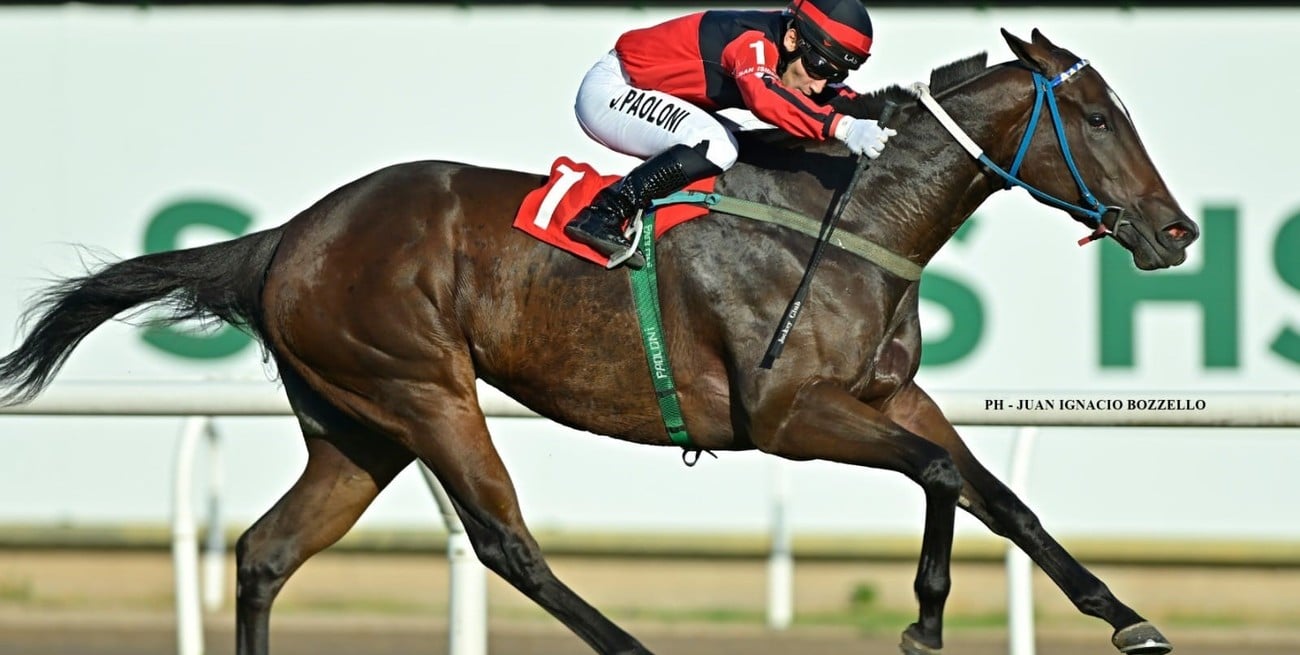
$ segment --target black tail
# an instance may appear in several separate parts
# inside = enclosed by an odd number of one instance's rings
[[[168,324],[190,319],[218,319],[259,335],[261,322],[260,299],[265,275],[282,234],[281,227],[204,247],[158,253],[117,262],[84,276],[67,279],[40,293],[24,315],[24,324],[34,318],[34,326],[20,347],[0,360],[0,406],[28,402],[40,393],[50,382],[77,345],[95,328],[125,311],[145,304],[162,304],[169,312],[164,316],[150,319],[150,323]]]

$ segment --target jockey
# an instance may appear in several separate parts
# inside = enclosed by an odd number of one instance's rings
[[[795,0],[783,11],[705,11],[622,34],[612,51],[597,61],[579,86],[574,110],[581,128],[594,140],[618,152],[646,159],[618,182],[600,191],[591,204],[565,225],[566,235],[610,257],[627,252],[632,244],[623,234],[625,224],[640,210],[648,208],[652,200],[731,167],[738,157],[736,138],[712,112],[725,108],[746,108],[758,118],[796,136],[820,140],[839,139],[854,153],[877,158],[894,130],[880,127],[876,121],[856,118],[835,111],[826,104],[839,95],[857,95],[843,83],[849,71],[858,69],[869,56],[873,33],[871,20],[860,0]],[[625,261],[633,269],[645,264],[638,252]]]

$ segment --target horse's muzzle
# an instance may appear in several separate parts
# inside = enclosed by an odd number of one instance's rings
[[[1104,219],[1114,216],[1113,223],[1108,225],[1115,240],[1132,253],[1135,266],[1143,270],[1155,270],[1179,265],[1186,260],[1186,248],[1199,237],[1199,228],[1191,219],[1178,212],[1172,219],[1160,224],[1148,214],[1120,210],[1112,214],[1109,207]]]

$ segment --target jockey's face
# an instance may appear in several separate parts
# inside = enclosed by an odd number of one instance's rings
[[[781,75],[781,83],[788,88],[796,90],[810,96],[821,92],[827,83],[826,79],[816,79],[810,76],[805,69],[802,57],[795,57],[789,64]],[[785,33],[782,44],[786,51],[792,53],[796,51],[798,44],[796,31],[792,28]]]

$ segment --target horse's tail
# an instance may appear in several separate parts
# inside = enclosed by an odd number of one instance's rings
[[[46,387],[78,344],[94,329],[123,312],[142,305],[161,304],[168,310],[165,315],[147,320],[151,324],[169,324],[190,319],[218,319],[259,335],[261,324],[260,298],[266,273],[283,233],[279,227],[208,246],[146,255],[109,264],[87,275],[63,280],[38,294],[24,315],[23,323],[34,325],[18,349],[0,359],[0,407],[30,401]]]

